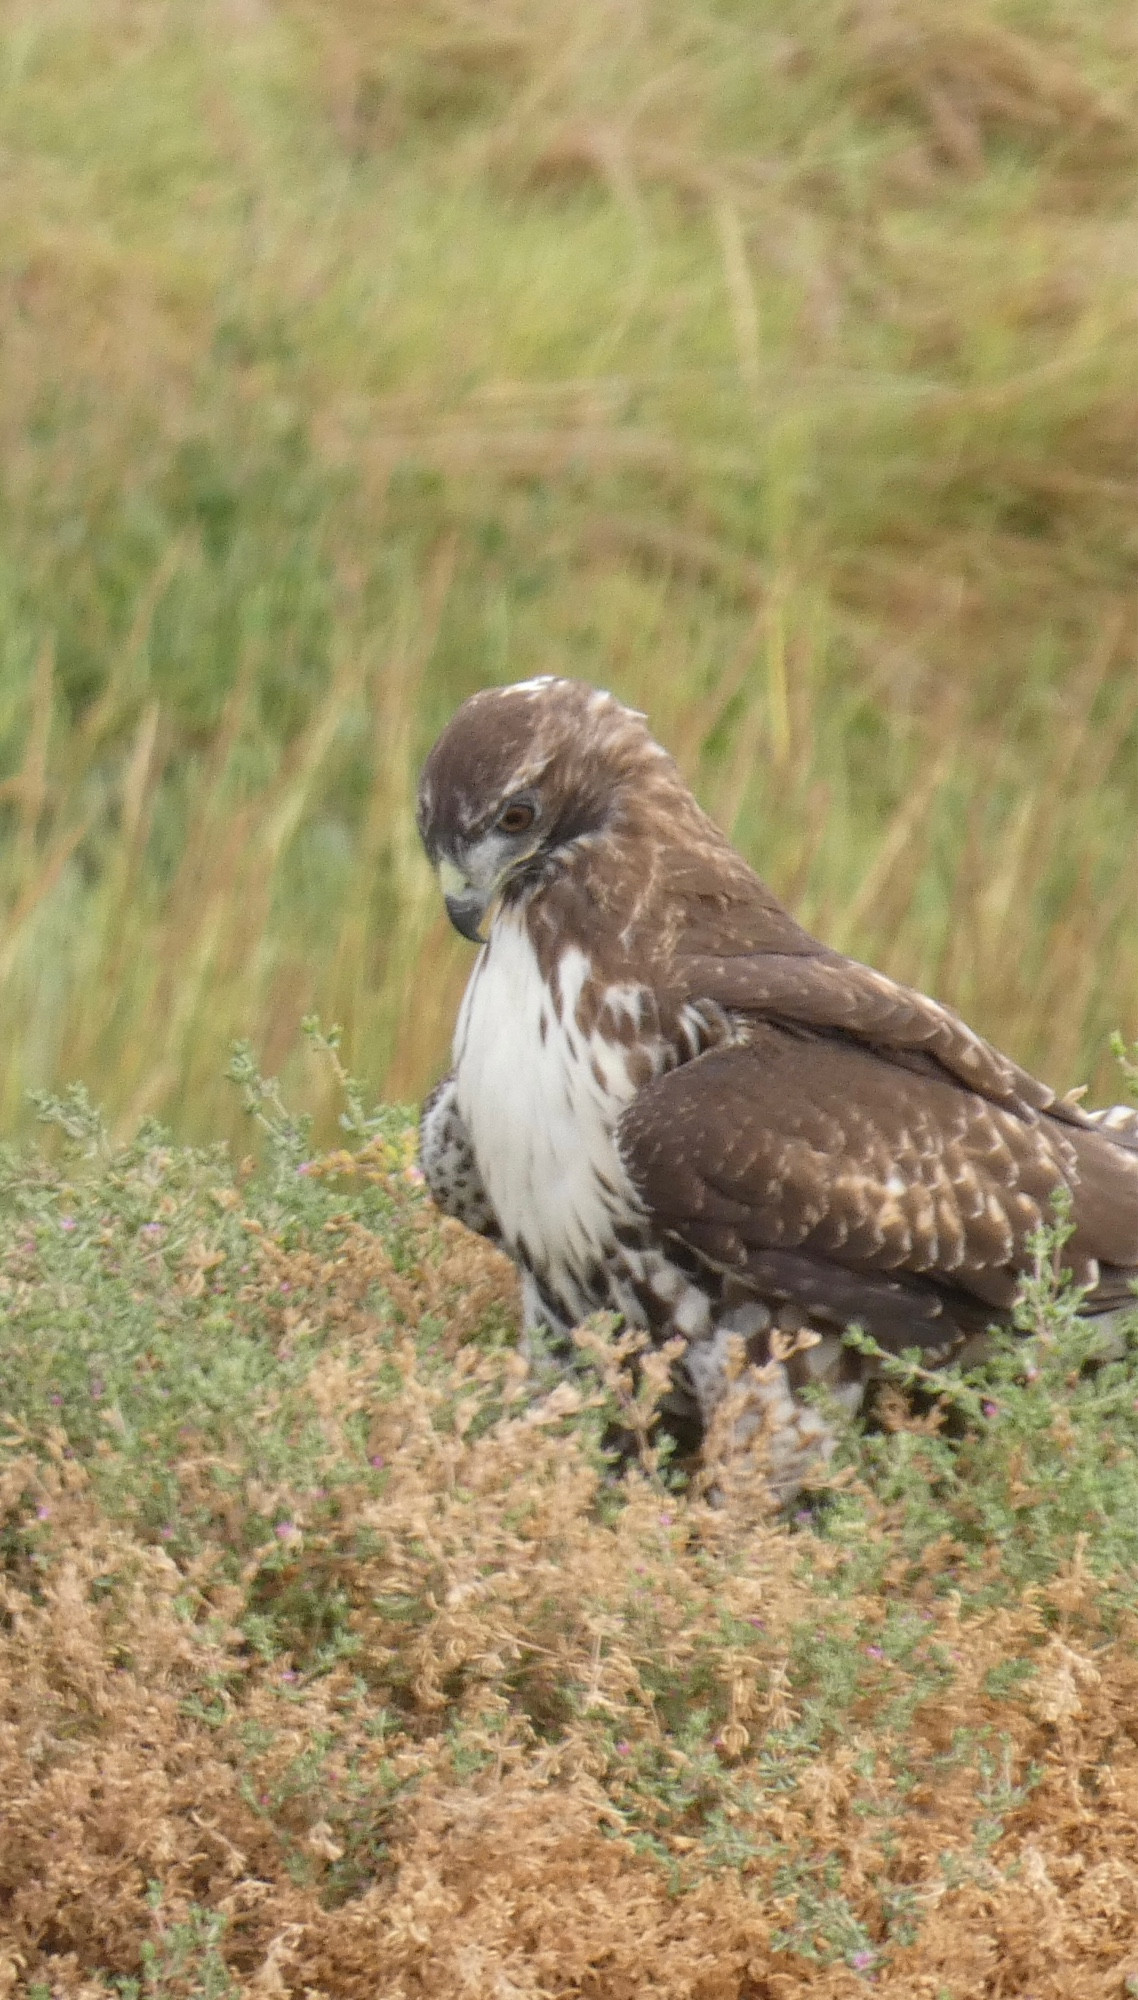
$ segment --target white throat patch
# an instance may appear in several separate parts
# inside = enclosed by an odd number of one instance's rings
[[[592,968],[577,946],[565,947],[559,961],[560,1010],[542,975],[523,918],[500,911],[468,985],[455,1031],[454,1064],[458,1103],[484,1183],[511,1251],[524,1244],[528,1259],[560,1288],[591,1269],[613,1249],[613,1217],[639,1207],[614,1143],[614,1126],[634,1092],[623,1047],[598,1034],[582,1035],[575,1018],[576,1004]]]

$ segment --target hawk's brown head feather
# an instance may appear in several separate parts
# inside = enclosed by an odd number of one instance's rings
[[[533,911],[535,926],[556,933],[563,916],[558,903],[573,903],[585,881],[639,956],[725,945],[740,953],[758,949],[824,954],[824,947],[806,936],[699,806],[670,755],[653,739],[643,715],[586,683],[548,678],[480,692],[463,704],[431,750],[419,784],[418,823],[427,853],[446,883],[462,876],[485,910],[496,895],[527,900],[539,884],[552,901]],[[516,836],[501,836],[502,817],[514,801],[533,811],[531,824]]]

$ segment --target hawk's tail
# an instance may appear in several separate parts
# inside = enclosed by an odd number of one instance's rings
[[[1121,1105],[1115,1105],[1101,1110],[1085,1113],[1086,1122],[1100,1131],[1115,1143],[1128,1150],[1138,1153],[1138,1108]]]

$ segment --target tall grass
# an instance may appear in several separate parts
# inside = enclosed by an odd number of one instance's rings
[[[1055,1083],[1108,1085],[1107,1032],[1138,1032],[1138,670],[1135,656],[1134,23],[1125,4],[771,4],[416,0],[388,9],[364,0],[17,0],[7,9],[0,92],[3,399],[0,411],[1,1120],[18,1125],[28,1087],[86,1077],[124,1129],[156,1110],[190,1138],[227,1129],[225,1046],[250,1033],[270,1068],[288,1062],[306,1012],[343,1022],[348,1062],[396,1096],[414,1096],[440,1064],[469,953],[447,933],[412,831],[416,764],[453,705],[475,686],[548,668],[598,679],[649,710],[708,805],[805,920],[837,943],[941,994]],[[327,1117],[320,1081],[297,1068],[293,1087]]]

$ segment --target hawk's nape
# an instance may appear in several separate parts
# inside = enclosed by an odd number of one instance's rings
[[[1031,1237],[1064,1192],[1075,1229],[1066,1253],[1090,1316],[1127,1306],[1138,1283],[1138,1111],[1091,1112],[1053,1092],[977,1035],[949,1008],[835,952],[803,931],[704,813],[639,714],[583,683],[546,678],[483,692],[463,705],[430,753],[419,790],[419,830],[463,934],[483,939],[456,1028],[453,1071],[424,1107],[421,1159],[438,1203],[504,1245],[520,1269],[527,1325],[542,1322],[567,1354],[574,1325],[599,1307],[687,1347],[682,1375],[705,1421],[723,1392],[730,1341],[742,1333],[753,1361],[765,1362],[771,1329],[823,1336],[810,1366],[846,1388],[865,1364],[839,1344],[855,1320],[888,1348],[920,1347],[936,1363],[1009,1311],[1032,1260]],[[755,1380],[780,1494],[790,1493],[821,1446],[818,1428],[768,1369]]]

